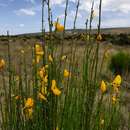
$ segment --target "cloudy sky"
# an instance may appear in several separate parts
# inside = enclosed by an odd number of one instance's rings
[[[11,34],[30,33],[31,32],[39,32],[41,27],[41,0],[0,0],[0,34],[5,34],[7,29],[8,30],[9,30]],[[130,0],[103,0],[102,17],[102,27],[129,27],[130,25]],[[76,27],[79,28],[85,28],[85,21],[89,16],[91,5],[92,0],[80,0],[80,4],[77,22]],[[66,0],[50,0],[51,2],[51,6],[53,14],[53,20],[55,21],[57,17],[59,17],[62,24],[64,17],[65,4]],[[69,0],[68,14],[67,21],[67,28],[72,28],[73,24],[77,0]],[[93,23],[93,28],[97,27],[98,11],[99,0],[95,0],[94,11],[95,9],[95,17]],[[47,16],[47,9],[45,9],[45,18],[46,18],[45,22],[46,30],[48,29]]]

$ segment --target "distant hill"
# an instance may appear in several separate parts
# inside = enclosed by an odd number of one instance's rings
[[[101,33],[106,34],[118,34],[122,33],[126,34],[130,34],[130,27],[122,27],[118,28],[103,28],[101,29]],[[33,33],[21,34],[18,35],[30,35],[33,36],[42,34],[39,32],[35,32],[37,33]],[[77,29],[76,28],[75,33],[84,33],[85,31],[85,29]],[[67,33],[71,34],[73,30],[71,29],[66,30]],[[92,33],[96,34],[94,33],[97,33],[97,29],[93,29],[92,32]]]
[[[101,33],[106,34],[120,34],[121,33],[126,34],[130,34],[130,27],[123,27],[119,28],[103,28],[101,29]],[[81,33],[85,32],[85,29],[77,29],[76,31],[79,33]],[[92,32],[92,33],[96,34],[94,33],[97,33],[97,29],[93,29]],[[72,30],[67,30],[70,31]]]
[[[102,34],[122,34],[120,33],[125,34],[130,34],[130,27],[121,27],[119,28],[102,28],[101,31]],[[35,33],[28,33],[13,35],[14,36],[40,36],[41,34],[41,32],[37,32]],[[84,33],[87,31],[84,29],[76,29],[75,31],[76,35],[78,33],[79,34]],[[73,30],[74,29],[67,29],[66,31],[66,35],[71,35]],[[97,33],[97,29],[92,29],[92,33],[95,34]],[[7,36],[5,35],[0,35],[1,36]],[[47,31],[46,33],[48,33]]]
[[[102,38],[102,42],[107,42],[118,45],[130,45],[130,27],[123,27],[121,28],[105,28],[101,29]],[[15,41],[21,40],[23,42],[28,41],[30,43],[31,39],[34,43],[34,40],[41,41],[42,38],[43,40],[43,35],[42,37],[41,32],[36,32],[38,33],[27,33],[23,34],[13,35],[10,37],[10,40]],[[86,35],[83,34],[86,34],[86,30],[84,29],[76,29],[75,31],[71,29],[67,29],[69,30],[66,30],[66,32],[64,36],[64,40],[68,40],[67,41],[74,39],[76,40],[85,41],[87,39]],[[56,34],[53,32],[54,35],[52,35],[52,39],[62,40],[63,36],[62,38],[62,33],[58,32]],[[3,36],[0,36],[0,41],[6,41],[4,42],[8,41],[7,35],[5,36],[1,35]],[[92,32],[90,33],[95,34],[91,37],[95,39],[96,39],[97,29],[92,29]],[[46,41],[50,39],[49,34],[48,36],[48,32],[46,32],[45,39]]]
[[[124,27],[126,28],[120,27],[122,28],[107,28],[101,29],[101,32],[105,34],[118,34],[122,33],[126,34],[130,34],[130,27]]]

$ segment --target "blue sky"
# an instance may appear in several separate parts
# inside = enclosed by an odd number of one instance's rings
[[[7,30],[9,30],[11,34],[19,34],[24,33],[39,32],[41,29],[41,0],[0,0],[0,34],[5,34]],[[129,27],[130,25],[130,0],[103,0],[102,15],[102,27]],[[92,0],[80,0],[80,4],[77,22],[76,27],[79,28],[85,28],[85,21],[89,16],[91,5]],[[54,21],[59,17],[62,24],[64,16],[65,4],[66,0],[50,0],[51,2],[51,6],[53,14],[53,19]],[[67,22],[67,28],[71,28],[73,27],[73,23],[75,12],[77,0],[69,0],[69,4]],[[98,13],[98,8],[99,0],[95,0],[94,11],[95,9],[95,15],[93,23],[93,27],[94,29],[97,25]],[[48,29],[47,16],[47,9],[45,9],[45,22],[46,30]]]

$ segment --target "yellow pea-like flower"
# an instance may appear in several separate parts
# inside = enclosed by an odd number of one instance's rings
[[[101,41],[102,39],[102,35],[100,34],[98,34],[96,39],[97,41]]]
[[[45,96],[41,93],[38,93],[38,97],[43,100],[46,101],[47,100]]]
[[[112,83],[113,87],[120,87],[121,83],[122,79],[121,81],[121,76],[119,75],[117,75],[114,79]]]
[[[25,110],[25,115],[26,119],[29,119],[27,120],[32,119],[33,115],[33,108],[29,108]]]
[[[56,86],[56,80],[52,80],[52,84],[51,89],[54,89]]]
[[[69,77],[70,76],[70,72],[66,69],[64,71],[64,77]]]
[[[53,62],[53,59],[51,55],[48,56],[50,57],[48,57],[50,62]]]
[[[117,98],[114,94],[112,97],[112,102],[114,105],[117,101]]]
[[[0,59],[0,69],[4,69],[3,68],[5,65],[5,60],[4,59]]]
[[[114,92],[117,94],[119,94],[119,87],[113,87]]]
[[[47,70],[49,66],[47,65],[45,65],[45,67]]]
[[[34,105],[34,100],[32,98],[28,98],[25,102],[25,106],[24,109],[27,108],[32,108]]]
[[[28,108],[28,117],[31,118],[32,118],[33,110],[31,107],[29,110]]]
[[[47,94],[47,87],[43,85],[41,88],[41,93],[45,95]]]
[[[39,63],[41,59],[41,57],[42,56],[38,55],[36,57],[36,63]]]
[[[56,130],[59,130],[58,126],[57,125]]]
[[[61,93],[61,91],[57,88],[56,83],[56,81],[54,80],[52,80],[52,84],[51,89],[54,95],[59,96]]]
[[[39,44],[37,44],[35,45],[36,51],[39,51],[41,47]]]
[[[66,57],[65,55],[61,57],[61,59],[63,62],[66,58],[67,60],[67,55]]]
[[[40,56],[44,55],[44,52],[42,51],[40,51],[36,53],[36,55],[40,55]]]
[[[44,54],[44,52],[42,46],[41,46],[38,44],[36,44],[35,47],[36,59],[36,63],[39,63],[40,61],[40,60]]]
[[[55,30],[60,32],[64,31],[64,26],[57,22],[55,22],[54,25],[55,26]]]
[[[48,83],[48,76],[47,74],[44,78],[44,82],[47,83]]]
[[[101,84],[100,89],[102,93],[105,93],[107,89],[107,87],[104,81],[102,80]]]
[[[54,89],[52,89],[53,94],[57,96],[58,96],[62,93],[61,92],[56,86]]]
[[[101,128],[104,124],[105,120],[103,119],[102,120],[101,118],[100,123]]]
[[[45,68],[46,67],[42,67],[39,72],[39,75],[41,79],[43,79],[46,73]]]
[[[41,46],[38,44],[36,44],[35,47],[36,55],[44,55],[44,52],[42,46]]]

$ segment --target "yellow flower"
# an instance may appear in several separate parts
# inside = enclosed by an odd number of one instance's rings
[[[103,120],[105,119],[101,119],[100,122],[100,126],[102,127],[103,126],[105,121]]]
[[[113,87],[114,92],[117,94],[119,94],[119,87]]]
[[[40,61],[40,60],[44,54],[43,48],[38,44],[36,44],[35,47],[36,59],[36,63],[39,63]]]
[[[54,89],[56,86],[56,81],[54,80],[52,80],[52,84],[51,89]]]
[[[63,62],[66,58],[67,60],[67,55],[66,57],[65,55],[61,57],[61,59]]]
[[[41,59],[41,57],[42,56],[38,55],[36,57],[36,63],[39,63]]]
[[[112,103],[115,104],[117,100],[117,98],[114,94],[112,97]]]
[[[45,68],[48,69],[48,65],[45,65]]]
[[[55,26],[55,30],[60,32],[64,31],[64,26],[57,22],[55,22],[54,25]]]
[[[43,85],[41,88],[41,93],[45,95],[47,94],[47,87]]]
[[[28,108],[32,108],[34,105],[34,100],[32,98],[28,98],[25,102],[25,106],[24,109]]]
[[[0,69],[4,69],[3,68],[5,65],[5,63],[4,59],[0,59]]]
[[[36,44],[35,47],[36,55],[42,55],[40,56],[44,55],[44,52],[42,46],[41,46],[38,44]]]
[[[45,73],[46,75],[45,67],[42,67],[39,72],[39,75],[41,79],[44,79]]]
[[[39,51],[41,47],[39,44],[35,44],[35,47],[36,51]]]
[[[121,81],[121,76],[119,75],[117,75],[113,81],[112,83],[113,87],[120,87]]]
[[[47,83],[48,83],[48,77],[45,67],[44,66],[40,69],[39,74],[39,75],[42,81],[42,84]]]
[[[44,52],[42,51],[40,51],[36,53],[36,55],[40,55],[40,56],[44,55]]]
[[[56,130],[59,130],[58,126],[57,125]]]
[[[29,108],[24,111],[25,113],[26,120],[27,119],[32,119],[33,112],[33,108]]]
[[[58,96],[62,93],[61,92],[56,86],[54,89],[52,89],[53,94],[57,96]]]
[[[101,34],[98,34],[96,39],[97,41],[101,41],[102,39],[102,38]]]
[[[47,74],[44,78],[44,82],[47,83],[48,83],[48,76]]]
[[[104,81],[102,80],[101,84],[100,89],[102,93],[105,93],[107,89],[107,87]]]
[[[41,93],[39,91],[38,96],[39,98],[46,101],[47,100],[45,96]]]
[[[31,108],[29,109],[28,110],[28,116],[31,120],[32,117],[33,109]]]
[[[50,62],[53,62],[53,59],[51,55],[48,56],[50,57],[48,57]]]
[[[66,69],[64,71],[64,77],[69,77],[70,76],[70,72]]]
[[[45,95],[47,94],[47,87],[44,85],[42,85],[41,89],[41,93]]]
[[[61,91],[57,88],[56,83],[56,81],[54,80],[52,80],[52,84],[51,89],[54,95],[59,96],[61,93]]]

